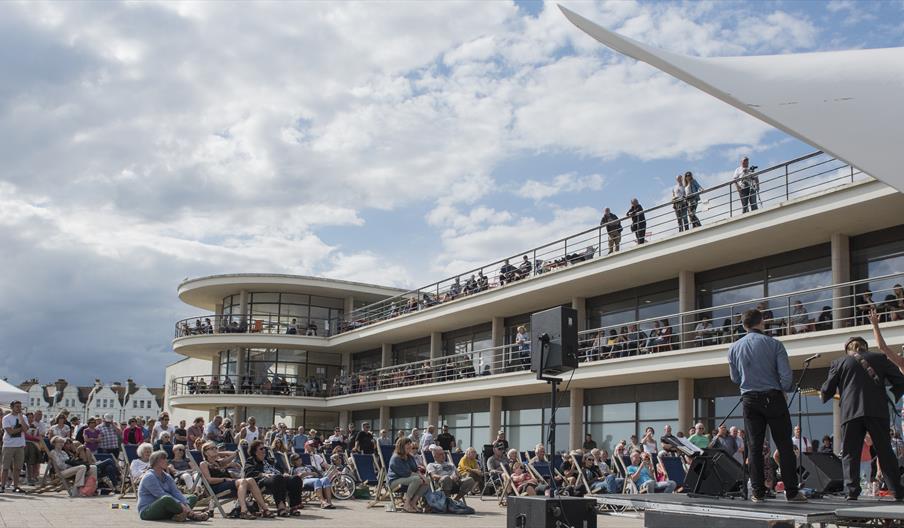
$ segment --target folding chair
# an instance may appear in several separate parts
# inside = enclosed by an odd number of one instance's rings
[[[630,458],[626,455],[616,456],[611,457],[617,471],[624,479],[624,483],[622,491],[623,494],[636,494],[641,492],[634,481],[630,478],[627,472],[627,468],[630,463]],[[627,464],[625,463],[625,459],[627,459]]]
[[[422,454],[423,462],[424,460],[425,465],[435,462],[435,458],[430,450],[425,450]]]
[[[137,499],[138,490],[138,482],[134,482],[132,478],[130,468],[132,461],[138,459],[137,446],[133,445],[123,445],[120,453],[124,466],[122,469],[122,481],[121,492],[119,499],[126,498],[131,490]]]
[[[300,453],[300,457],[303,465],[309,466],[313,466],[312,459],[311,455],[307,453]]]
[[[358,478],[363,483],[373,489],[373,497],[367,506],[369,508],[375,506],[382,498],[380,494],[383,480],[385,476],[383,469],[378,469],[378,465],[376,455],[372,454],[370,455],[358,453],[353,453],[352,458]]]
[[[592,494],[590,488],[590,484],[585,475],[583,461],[584,463],[584,456],[579,454],[575,454],[573,458],[577,471],[575,486],[583,486],[585,494]]]
[[[33,493],[41,494],[47,492],[66,491],[70,497],[77,495],[77,489],[74,484],[74,476],[68,478],[62,477],[62,471],[66,469],[58,467],[53,458],[49,456],[49,451],[47,451],[48,457],[47,466],[41,484],[34,489]],[[46,447],[39,444],[39,448]]]
[[[174,459],[173,458],[173,445],[170,445],[166,444],[161,446],[163,450],[167,453],[167,458],[170,460]]]
[[[503,463],[502,468],[503,483],[502,492],[499,497],[498,502],[499,506],[507,506],[507,497],[510,491],[517,496],[525,496],[527,492],[519,492],[515,487],[510,473],[507,467]]]
[[[480,492],[480,501],[492,499],[484,499],[487,494],[487,490],[491,489],[492,493],[491,494],[494,498],[498,496],[501,489],[502,480],[501,475],[497,472],[493,472],[488,469],[487,459],[481,455],[478,458],[480,466],[485,476],[483,489]]]
[[[209,501],[208,510],[212,512],[211,504],[217,508],[222,518],[226,518],[226,514],[222,504],[230,499],[231,500],[237,499],[230,490],[221,491],[219,494],[215,493],[211,485],[204,476],[200,468],[200,462],[204,460],[201,451],[189,451],[189,456],[186,457],[192,471],[197,473],[198,477],[198,483],[203,487]],[[223,503],[220,499],[224,499]]]
[[[394,450],[394,446],[388,445],[379,445],[377,450],[378,458],[381,468],[376,489],[374,499],[367,505],[372,508],[378,502],[382,500],[384,496],[389,498],[389,504],[386,508],[387,511],[393,512],[397,511],[394,496],[388,481],[388,464]]]

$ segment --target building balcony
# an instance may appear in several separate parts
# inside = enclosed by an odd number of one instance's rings
[[[726,356],[729,345],[744,334],[737,321],[742,312],[758,304],[766,313],[767,332],[785,343],[794,368],[800,367],[805,356],[822,354],[811,366],[821,368],[840,355],[843,342],[854,334],[871,338],[865,315],[871,301],[862,295],[869,283],[895,284],[872,292],[874,299],[895,299],[872,303],[880,311],[885,339],[890,346],[904,345],[904,291],[897,285],[904,281],[904,273],[810,289],[764,298],[749,299],[736,303],[579,332],[579,369],[565,375],[569,387],[586,388],[659,382],[678,379],[725,376],[728,371]],[[380,405],[403,405],[435,400],[464,400],[491,396],[509,396],[541,392],[543,384],[529,372],[529,344],[490,348],[340,376],[332,380],[281,374],[264,379],[201,376],[176,378],[169,382],[174,405],[195,408],[241,405],[265,405],[279,407],[303,407],[336,410],[370,408]],[[711,325],[714,316],[724,319],[725,324]]]
[[[590,297],[674,278],[680,270],[707,270],[827,242],[836,232],[851,236],[891,227],[899,223],[899,212],[904,206],[904,194],[854,171],[852,180],[850,166],[833,166],[831,174],[845,173],[843,182],[820,173],[811,189],[802,195],[792,193],[787,201],[740,215],[735,212],[721,219],[708,219],[701,227],[630,247],[622,247],[619,252],[578,262],[574,261],[550,270],[540,268],[522,279],[501,285],[498,276],[489,280],[487,289],[430,305],[420,304],[401,310],[392,317],[380,315],[369,324],[360,324],[350,321],[320,324],[318,334],[329,327],[329,337],[286,334],[286,322],[275,315],[251,316],[244,323],[242,334],[194,334],[190,322],[188,329],[178,327],[173,345],[176,352],[189,356],[210,357],[218,351],[231,346],[264,346],[325,351],[359,352],[422,337],[432,332],[447,332],[490,321],[495,317],[507,317],[571,302],[573,297]],[[560,250],[577,246],[573,237],[559,243]],[[582,234],[585,239],[603,236],[598,230]],[[222,326],[216,316],[208,315],[215,327]],[[792,175],[790,163],[782,166]],[[651,214],[648,218],[648,231],[653,223]],[[670,222],[675,222],[673,210]]]

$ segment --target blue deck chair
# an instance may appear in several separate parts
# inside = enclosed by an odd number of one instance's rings
[[[121,451],[121,455],[123,464],[122,475],[122,482],[120,499],[126,498],[130,492],[135,494],[136,499],[137,498],[138,482],[133,482],[131,477],[130,466],[133,460],[139,459],[137,452],[138,445],[124,445]]]
[[[665,456],[660,458],[661,464],[669,479],[677,483],[680,488],[685,481],[687,474],[682,461],[681,457],[673,456]]]
[[[423,452],[423,456],[425,464],[429,464],[435,462],[435,458],[430,450],[426,450]]]
[[[466,453],[460,452],[452,452],[449,454],[449,458],[451,461],[456,467],[457,468],[462,458],[464,458],[465,454]]]
[[[163,450],[167,453],[167,458],[170,460],[174,459],[173,458],[173,445],[166,444],[161,446]]]

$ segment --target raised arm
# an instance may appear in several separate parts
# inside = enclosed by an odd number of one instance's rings
[[[880,319],[875,307],[871,307],[869,313],[868,317],[872,327],[874,337],[877,343],[877,348],[904,374],[904,358],[902,358],[900,354],[895,353],[885,342],[879,327],[879,321]]]

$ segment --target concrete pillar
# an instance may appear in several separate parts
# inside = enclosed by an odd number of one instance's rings
[[[388,406],[380,406],[379,411],[379,429],[386,429],[391,432],[390,428],[391,414],[391,408]]]
[[[430,359],[436,359],[442,357],[442,332],[432,332],[430,336]]]
[[[584,414],[583,410],[584,392],[584,388],[570,388],[570,435],[569,449],[576,449],[581,448],[583,444],[584,426]]]
[[[694,379],[690,378],[678,378],[678,431],[687,431],[693,422],[694,406]]]
[[[505,367],[506,351],[502,348],[505,343],[505,338],[504,317],[494,317],[492,320],[491,334],[494,347],[497,347],[493,354],[493,363],[490,368],[494,374],[503,372]],[[495,438],[495,431],[493,431],[493,438]]]
[[[381,366],[385,368],[391,366],[392,360],[392,345],[384,343],[382,346],[382,351]]]
[[[439,430],[439,401],[428,401],[428,407],[427,424],[436,426]]]
[[[577,311],[578,323],[578,332],[586,330],[587,326],[586,301],[586,298],[582,297],[572,297],[571,303],[571,307]]]
[[[351,353],[347,351],[341,353],[341,362],[342,368],[344,368],[346,373],[351,373]]]
[[[840,233],[834,233],[831,237],[831,264],[833,284],[849,282],[851,278],[850,242],[848,236]],[[833,328],[842,328],[846,326],[851,326],[852,308],[851,287],[835,287],[833,291]],[[821,307],[808,308],[809,312],[820,311]]]
[[[491,443],[496,437],[497,432],[502,428],[502,396],[490,396],[489,415],[489,431],[488,436],[484,442],[488,444]],[[479,443],[475,442],[475,444],[480,445]]]
[[[249,308],[250,294],[245,290],[241,290],[239,300],[240,307],[239,308],[240,314],[247,315],[249,311],[248,308]]]
[[[354,297],[350,296],[346,296],[344,300],[344,315],[347,317],[354,309]]]
[[[247,356],[246,349],[240,348],[234,350],[237,354],[236,367],[236,378],[233,382],[237,395],[241,390],[241,386],[243,379],[246,374],[246,366]]]
[[[211,360],[211,375],[215,376],[219,376],[220,366],[220,353],[215,353]]]
[[[832,402],[833,418],[833,427],[832,431],[833,441],[833,451],[839,456],[841,456],[842,443],[841,442],[841,429],[842,429],[840,404],[840,400],[833,398]]]
[[[695,274],[691,271],[679,271],[679,312],[687,312],[695,310],[696,306],[695,289]],[[692,343],[692,333],[696,322],[693,316],[682,316],[679,322],[680,341],[683,349]]]
[[[339,412],[339,426],[345,428],[349,422],[350,416],[350,412],[346,410],[343,410]]]

